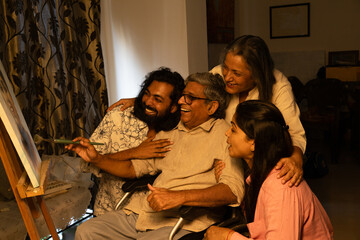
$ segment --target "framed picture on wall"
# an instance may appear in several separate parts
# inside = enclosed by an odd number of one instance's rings
[[[35,145],[16,98],[9,81],[1,61],[0,62],[0,117],[13,144],[15,148],[27,174],[34,189],[40,185],[40,177],[41,159]]]
[[[298,4],[275,6],[270,6],[270,38],[285,38],[302,37],[306,37],[310,36],[310,3],[302,3]]]

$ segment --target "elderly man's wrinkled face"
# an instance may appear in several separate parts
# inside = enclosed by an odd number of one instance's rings
[[[204,86],[196,82],[188,82],[183,92],[184,95],[180,98],[178,102],[180,106],[181,110],[181,120],[184,125],[187,129],[191,129],[200,125],[206,121],[211,118],[209,111],[210,103],[209,104],[204,93]]]

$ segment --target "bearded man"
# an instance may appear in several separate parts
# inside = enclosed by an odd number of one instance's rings
[[[134,159],[144,159],[158,157],[164,157],[169,150],[169,145],[173,144],[168,139],[153,140],[157,132],[162,130],[167,131],[171,130],[178,124],[180,117],[180,109],[177,102],[181,96],[184,86],[184,80],[179,73],[173,72],[168,68],[163,67],[151,72],[146,76],[144,81],[141,86],[141,90],[136,99],[134,107],[129,108],[123,111],[118,107],[114,108],[106,114],[102,121],[91,136],[89,140],[104,143],[104,145],[96,145],[95,147],[98,152],[102,154],[110,154],[115,159],[119,161]],[[124,182],[122,178],[113,175],[93,166],[93,164],[83,162],[82,168],[84,172],[91,172],[100,178],[99,186],[94,205],[94,215],[99,216],[114,209],[117,203],[124,194],[121,187]]]

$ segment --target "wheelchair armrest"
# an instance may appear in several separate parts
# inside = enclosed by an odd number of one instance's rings
[[[140,178],[126,180],[126,181],[122,186],[122,190],[125,192],[133,192],[145,190],[147,189],[147,184],[153,184],[153,183],[156,178],[160,173],[159,173],[155,175],[146,175]]]
[[[229,216],[223,221],[213,224],[213,226],[215,226],[227,228],[231,229],[247,237],[250,237],[249,231],[246,223],[245,218],[240,208],[233,208],[229,207],[228,209],[232,211],[231,216]],[[202,239],[207,229],[204,230],[199,232],[193,232],[183,236],[178,240],[195,240]]]
[[[249,231],[247,227],[246,220],[246,219],[243,213],[240,208],[235,208],[234,207],[232,216],[225,220],[217,224],[216,225],[216,226],[221,227],[229,228],[246,236],[247,235]]]
[[[232,217],[221,222],[217,224],[216,225],[216,226],[221,227],[228,227],[228,228],[234,225],[241,223],[243,223],[243,217],[241,216],[234,216],[236,217]]]
[[[130,179],[126,180],[124,184],[122,185],[122,189],[125,194],[124,195],[118,202],[116,205],[114,210],[118,210],[118,209],[134,192],[143,191],[147,190],[147,184],[153,184],[156,178],[160,173],[155,174],[157,175],[146,175],[140,178]]]
[[[230,227],[234,225],[246,223],[246,219],[240,207],[228,207],[227,209],[228,213],[226,217],[223,221],[217,223],[216,226],[223,227]]]

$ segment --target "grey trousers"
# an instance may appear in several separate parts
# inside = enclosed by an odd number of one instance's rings
[[[138,215],[133,213],[127,216],[122,210],[107,213],[98,217],[93,218],[83,223],[79,226],[77,228],[75,236],[75,240],[98,240],[102,239],[131,240],[137,239],[142,240],[146,239],[157,240],[167,240],[172,229],[172,227],[164,227],[156,230],[146,231],[144,232],[135,230],[135,227]],[[180,229],[174,237],[173,239],[175,240],[191,232],[189,231]]]

